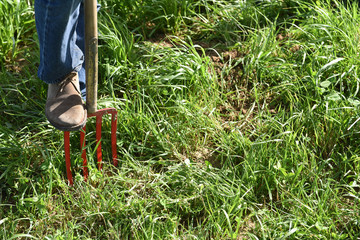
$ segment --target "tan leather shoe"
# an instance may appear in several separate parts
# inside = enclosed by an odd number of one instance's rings
[[[57,84],[49,84],[48,89],[47,100],[45,108],[45,114],[49,122],[56,128],[63,131],[73,131],[81,129],[86,123],[87,113],[85,105],[81,97],[79,85],[78,74],[75,72],[71,72],[64,80]]]

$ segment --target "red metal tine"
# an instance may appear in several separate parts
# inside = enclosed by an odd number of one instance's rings
[[[66,166],[67,176],[69,183],[70,186],[74,185],[73,184],[73,179],[71,171],[71,167],[70,150],[70,132],[66,131],[64,133],[64,144],[65,154]]]
[[[86,150],[85,146],[86,144],[85,140],[86,128],[86,124],[80,132],[80,148],[82,152],[81,156],[83,160],[83,168],[84,180],[87,181],[88,177],[88,170],[87,163]]]
[[[118,164],[117,155],[117,143],[116,139],[117,125],[117,113],[116,109],[113,109],[111,115],[112,113],[111,132],[111,137],[112,149],[112,153],[113,163],[116,168]]]
[[[96,138],[97,150],[96,148],[97,155],[98,169],[101,170],[102,170],[102,153],[101,144],[101,140],[102,130],[101,132],[102,126],[102,116],[103,114],[100,110],[100,114],[96,115]]]

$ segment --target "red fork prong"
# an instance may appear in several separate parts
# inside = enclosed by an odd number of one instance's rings
[[[101,140],[102,130],[101,132],[102,124],[102,115],[97,115],[96,118],[96,135],[97,153],[98,169],[101,170],[102,170],[102,153],[101,144]]]
[[[68,181],[70,186],[74,185],[73,184],[73,179],[71,171],[71,167],[70,150],[70,132],[66,131],[64,133],[64,148],[65,152],[66,168]]]
[[[112,151],[112,155],[114,167],[118,165],[117,156],[117,148],[116,141],[117,123],[117,112],[115,109],[113,113],[112,112],[111,129],[111,137]]]
[[[83,160],[83,168],[84,180],[87,181],[88,177],[88,168],[87,163],[86,150],[85,146],[86,146],[85,134],[86,136],[86,124],[80,132],[80,148],[82,153],[81,156]]]

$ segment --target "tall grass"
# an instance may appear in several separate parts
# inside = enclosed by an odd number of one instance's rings
[[[36,64],[24,64],[17,68],[18,59],[5,57],[15,52],[32,62],[39,62],[31,3],[8,0],[0,5],[1,12],[10,11],[10,6],[20,6],[11,16],[29,27],[21,30],[16,45],[1,49],[2,61],[7,63],[0,73],[0,114],[0,238],[6,239],[217,239],[359,239],[359,173],[360,167],[358,50],[359,46],[359,5],[333,1],[179,1],[122,1],[100,1],[102,8],[99,14],[100,48],[100,76],[99,107],[113,106],[118,109],[118,153],[120,166],[116,168],[109,164],[109,121],[105,118],[103,143],[105,162],[103,173],[96,170],[94,124],[90,121],[88,125],[90,180],[83,182],[77,132],[71,136],[73,169],[76,181],[74,187],[68,187],[66,183],[62,133],[49,126],[44,115],[46,87],[36,76]],[[7,46],[13,35],[1,29],[2,45]],[[20,28],[16,21],[9,19],[9,29]]]
[[[33,12],[30,1],[14,1],[10,0],[8,1],[2,1],[0,4],[0,20],[3,27],[0,28],[0,62],[3,70],[6,65],[17,65],[15,60],[25,56],[19,56],[20,53],[26,52],[26,48],[29,47],[27,41],[29,38],[33,37],[35,27],[34,25]]]

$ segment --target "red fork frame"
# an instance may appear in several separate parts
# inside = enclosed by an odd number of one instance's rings
[[[111,134],[112,156],[113,163],[116,167],[118,165],[117,156],[116,136],[117,128],[117,110],[114,108],[107,108],[98,110],[94,113],[88,114],[88,118],[92,117],[96,117],[96,142],[97,146],[96,153],[97,157],[98,169],[101,170],[102,168],[102,152],[101,145],[102,125],[102,121],[103,115],[107,114],[111,114],[112,118],[111,119]],[[67,176],[70,187],[73,185],[73,179],[71,169],[70,146],[70,134],[67,130],[64,133],[64,145],[66,166]],[[85,182],[88,178],[88,169],[87,164],[85,135],[86,133],[86,124],[80,133],[80,147],[82,152],[81,156],[83,160],[83,171]]]

